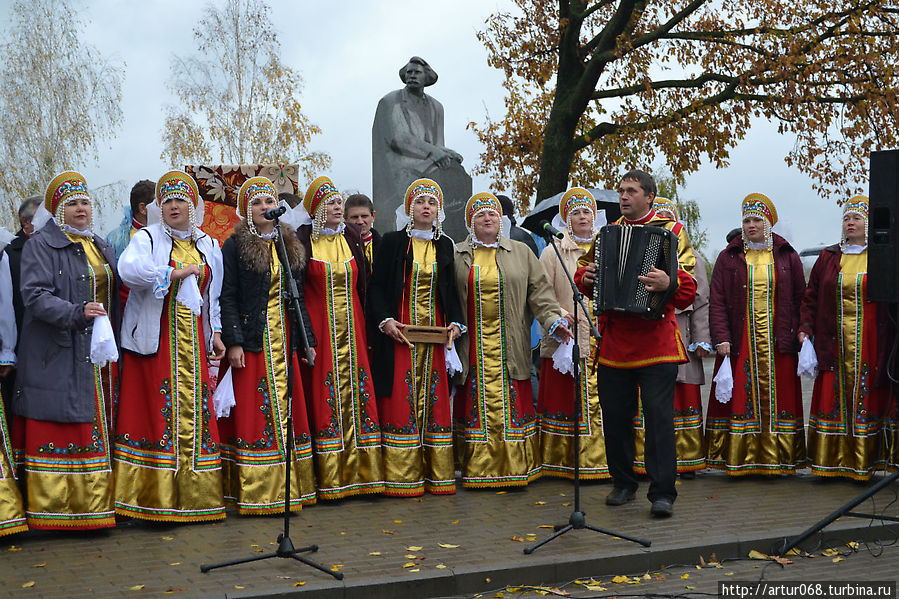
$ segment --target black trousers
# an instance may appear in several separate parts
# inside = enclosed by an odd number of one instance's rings
[[[674,391],[677,372],[677,364],[659,364],[632,369],[621,369],[597,364],[598,385],[608,465],[615,487],[636,491],[639,485],[633,469],[635,450],[633,419],[637,414],[639,388],[643,406],[645,433],[645,462],[650,484],[647,496],[650,501],[666,498],[673,502],[677,495],[675,487],[676,475],[676,453],[673,416]]]

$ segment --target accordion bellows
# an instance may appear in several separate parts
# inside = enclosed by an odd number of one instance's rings
[[[663,227],[640,225],[607,225],[601,229],[596,241],[594,258],[597,268],[594,290],[594,310],[596,314],[612,310],[633,313],[656,319],[663,317],[665,306],[672,298],[677,286],[678,252],[678,237]],[[649,292],[638,278],[648,273],[654,267],[663,270],[672,280],[666,292]]]

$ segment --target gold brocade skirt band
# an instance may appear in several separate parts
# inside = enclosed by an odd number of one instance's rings
[[[0,537],[28,530],[21,493],[18,488],[13,463],[11,447],[12,445],[7,423],[2,396],[0,396]]]
[[[674,409],[674,425],[676,449],[676,467],[678,473],[695,472],[706,469],[706,442],[702,422],[701,385],[683,383],[677,382],[675,386]],[[638,408],[638,415],[634,420],[635,454],[634,470],[642,475],[646,473],[644,457],[645,435],[641,403]]]

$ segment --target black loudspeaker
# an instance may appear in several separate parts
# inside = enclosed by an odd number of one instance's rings
[[[870,156],[868,244],[868,272],[867,291],[869,300],[878,302],[899,303],[899,150],[873,151]]]

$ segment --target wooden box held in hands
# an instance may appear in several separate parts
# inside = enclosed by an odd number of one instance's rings
[[[402,329],[403,334],[410,342],[449,345],[450,331],[447,327],[408,325]]]

